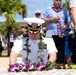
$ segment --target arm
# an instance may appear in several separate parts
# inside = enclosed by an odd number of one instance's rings
[[[71,19],[71,15],[70,15],[68,10],[66,9],[64,9],[64,11],[65,21],[64,19],[65,24],[66,25],[62,26],[62,28],[65,32],[66,29],[70,24],[72,20]]]
[[[53,63],[56,61],[57,57],[57,52],[58,52],[54,42],[53,38],[45,38],[45,40],[44,40],[47,44],[47,48],[49,55],[49,59],[48,60]]]
[[[51,9],[52,8],[49,8],[47,9],[41,14],[41,18],[45,20],[45,23],[56,22],[60,20],[60,17],[58,16],[52,17],[52,14],[51,16],[52,13],[49,13],[52,12]],[[48,12],[49,10],[50,10],[50,12]]]
[[[70,25],[73,30],[74,27],[74,23],[72,22],[71,21]]]
[[[72,18],[74,22],[75,26],[76,24],[76,8],[71,8],[71,12]]]
[[[56,22],[60,20],[59,16],[52,18],[43,18],[45,21],[45,23]]]
[[[70,10],[72,17],[74,23],[76,26],[76,0],[69,0],[69,4]]]
[[[12,48],[9,59],[10,65],[14,65],[16,63],[16,59],[18,55],[22,49],[22,41],[21,40],[17,40],[14,42],[14,46]]]

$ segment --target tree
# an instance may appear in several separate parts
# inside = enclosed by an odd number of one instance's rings
[[[61,5],[64,7],[67,9],[68,9],[68,0],[67,0]]]
[[[10,25],[11,27],[14,21],[15,23],[15,17],[16,13],[20,13],[18,14],[22,15],[23,18],[27,16],[26,6],[23,2],[22,4],[22,0],[0,0],[0,15],[4,15],[6,17],[6,21],[7,29]],[[10,54],[9,43],[8,46],[8,57]],[[9,42],[9,35],[8,36],[8,44]],[[9,30],[8,29],[8,34],[9,34]]]

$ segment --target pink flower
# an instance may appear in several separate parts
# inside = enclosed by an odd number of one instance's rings
[[[37,71],[45,70],[45,66],[44,62],[40,62],[39,66],[37,67]]]
[[[22,71],[26,71],[26,64],[24,64],[21,63],[19,64],[18,65],[20,73]]]
[[[15,65],[10,65],[9,72],[19,72],[18,64],[13,64]]]

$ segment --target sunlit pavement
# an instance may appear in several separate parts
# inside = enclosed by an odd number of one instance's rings
[[[71,69],[67,70],[62,69],[58,70],[59,69],[54,69],[47,71],[38,71],[26,72],[22,72],[14,73],[10,73],[6,70],[8,69],[1,68],[3,69],[0,69],[0,75],[76,75],[76,70]]]

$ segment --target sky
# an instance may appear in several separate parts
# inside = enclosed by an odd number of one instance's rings
[[[42,11],[52,4],[53,4],[53,0],[22,0],[24,4],[25,3],[27,7],[27,17],[34,17],[35,15],[34,14],[36,10],[38,10]],[[24,22],[24,20],[21,15],[17,14],[16,15],[15,20],[18,22]],[[0,16],[0,22],[4,22],[6,19],[4,16]],[[62,0],[62,2],[65,2],[65,0]]]

